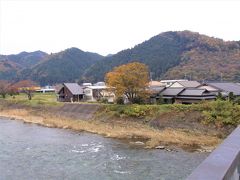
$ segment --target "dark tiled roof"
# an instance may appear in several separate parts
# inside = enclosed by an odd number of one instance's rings
[[[216,93],[212,92],[210,92],[205,89],[189,88],[191,89],[186,89],[179,94],[176,98],[179,99],[191,99],[200,100],[215,99],[216,97]]]
[[[178,83],[187,88],[190,87],[188,88],[195,87],[196,87],[202,84],[198,83],[200,82],[194,81],[182,81],[178,82]]]
[[[233,92],[235,96],[236,95],[240,95],[240,85],[239,85],[236,83],[206,83],[209,85],[218,89],[222,91],[226,92],[230,93],[228,92]]]
[[[186,99],[201,100],[216,99],[216,96],[215,95],[212,95],[208,96],[177,96],[176,99]]]
[[[74,95],[84,94],[83,89],[81,86],[76,83],[64,83],[64,86],[69,89],[70,92]]]
[[[184,91],[179,94],[179,95],[184,96],[199,96],[203,95],[203,93],[207,90],[203,89],[185,89]]]
[[[206,96],[211,95],[215,95],[217,94],[213,92],[209,92],[205,89],[202,89],[193,88],[189,89],[186,89],[179,94],[181,96]]]
[[[170,88],[167,88],[161,92],[160,93],[161,96],[177,96],[178,94],[184,90],[184,88],[174,88],[168,87]]]

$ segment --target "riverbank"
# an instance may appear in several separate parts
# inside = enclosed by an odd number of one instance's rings
[[[75,116],[71,117],[71,114],[75,114],[72,109],[68,114],[62,114],[59,107],[38,106],[34,108],[24,105],[1,101],[0,106],[1,110],[0,115],[6,117],[13,119],[21,120],[27,123],[32,123],[52,128],[56,128],[71,129],[77,131],[85,131],[102,135],[105,137],[120,139],[135,146],[146,148],[174,149],[181,148],[190,151],[212,151],[222,140],[222,138],[214,128],[205,128],[208,127],[198,123],[199,129],[196,125],[192,129],[190,125],[196,123],[188,123],[188,127],[182,127],[178,125],[181,122],[174,120],[176,114],[170,116],[174,119],[172,120],[168,117],[170,125],[162,123],[162,126],[166,126],[164,128],[159,126],[156,122],[158,119],[145,115],[145,118],[141,117],[135,117],[123,115],[118,116],[113,108],[113,107],[118,108],[114,105],[101,106],[94,114],[92,119],[79,119]],[[157,116],[164,115],[163,117],[172,110],[167,107],[162,107]],[[148,112],[145,109],[144,112]]]
[[[47,128],[31,124],[24,123],[21,121],[11,120],[0,117],[0,163],[1,179],[18,179],[19,176],[22,179],[47,179],[78,179],[99,180],[105,179],[130,180],[136,179],[141,180],[151,179],[152,180],[159,180],[159,177],[166,179],[185,179],[210,153],[193,153],[180,150],[172,152],[157,149],[147,150],[143,148],[135,148],[128,144],[112,138],[105,138],[99,135],[85,132],[80,132],[56,128]]]

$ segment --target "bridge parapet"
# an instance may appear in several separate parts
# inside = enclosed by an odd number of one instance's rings
[[[239,180],[240,174],[240,127],[237,127],[223,142],[197,167],[187,179],[188,180]]]

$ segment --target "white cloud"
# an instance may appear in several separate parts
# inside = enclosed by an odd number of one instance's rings
[[[240,26],[238,22],[240,15],[240,1],[214,1],[216,0],[209,1],[171,0],[167,1],[147,0],[136,1],[138,0],[125,1],[115,0],[78,0],[0,0],[0,19],[0,54],[17,53],[24,50],[27,51],[42,50],[48,52],[56,52],[74,46],[86,51],[96,52],[105,55],[109,53],[115,53],[121,50],[132,47],[137,44],[153,36],[165,31],[184,30],[186,29],[221,38],[228,40],[239,40]]]

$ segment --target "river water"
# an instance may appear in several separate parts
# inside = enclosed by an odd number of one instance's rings
[[[191,172],[195,168],[209,155],[205,153],[191,153],[182,151],[174,152],[169,152],[162,150],[147,150],[138,148],[134,148],[129,145],[117,140],[102,137],[94,134],[74,132],[69,130],[47,128],[31,124],[26,124],[20,121],[16,121],[0,118],[0,180],[47,180],[52,179],[95,180],[138,180],[185,179]]]

